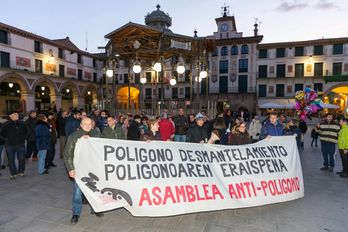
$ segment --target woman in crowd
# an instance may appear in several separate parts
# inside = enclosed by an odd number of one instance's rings
[[[228,145],[241,145],[248,144],[252,143],[250,136],[246,128],[246,124],[244,121],[240,121],[239,123],[235,125],[234,129],[231,133],[228,140]]]
[[[215,140],[211,143],[226,145],[228,140],[228,133],[226,132],[226,128],[225,121],[223,117],[217,117],[213,125],[213,131],[209,140],[208,143],[210,143],[214,137],[215,134],[217,136],[217,140]]]
[[[149,130],[145,133],[141,135],[140,140],[141,141],[147,141],[156,140],[160,141],[161,140],[159,132],[159,125],[157,120],[155,119],[150,119],[149,121],[148,119],[148,124]]]
[[[50,133],[50,125],[48,124],[48,120],[46,116],[43,114],[39,114],[38,116],[38,120],[37,124],[35,128],[36,141],[36,145],[38,150],[38,174],[48,174],[48,170],[46,169],[45,168],[45,161],[47,153],[47,152],[50,148],[50,143],[51,138]]]
[[[311,139],[312,137],[311,146],[312,148],[314,143],[315,143],[315,147],[318,147],[318,143],[319,131],[320,125],[319,123],[312,129],[311,134]]]
[[[253,120],[252,121],[249,126],[249,133],[253,143],[259,141],[259,137],[261,132],[262,125],[259,119],[259,116],[257,115],[255,115]]]

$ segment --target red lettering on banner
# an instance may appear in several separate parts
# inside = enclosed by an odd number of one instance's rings
[[[158,187],[154,187],[150,190],[146,188],[142,190],[139,202],[139,206],[147,205],[151,206],[152,205],[162,205],[182,203],[189,202],[189,203],[194,202],[210,200],[214,200],[219,197],[220,199],[224,199],[224,198],[218,187],[215,185],[202,184],[204,185],[194,185],[170,186],[166,186],[163,188]]]

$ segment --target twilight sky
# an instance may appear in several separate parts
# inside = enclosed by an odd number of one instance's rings
[[[192,36],[195,27],[198,31],[198,36],[212,35],[217,29],[214,19],[221,16],[221,8],[225,3],[229,8],[230,15],[235,15],[238,32],[243,32],[245,36],[251,36],[253,32],[253,26],[256,17],[261,21],[259,33],[265,36],[261,43],[294,41],[338,37],[348,37],[348,24],[347,20],[348,10],[347,0],[221,0],[62,0],[51,2],[40,0],[31,1],[25,0],[1,0],[1,7],[0,22],[2,22],[45,37],[51,39],[65,38],[67,36],[83,51],[86,47],[86,34],[88,38],[88,52],[99,52],[97,47],[106,45],[105,35],[130,21],[144,25],[144,16],[156,9],[157,4],[161,4],[161,9],[172,17],[172,25],[171,30],[175,33]]]

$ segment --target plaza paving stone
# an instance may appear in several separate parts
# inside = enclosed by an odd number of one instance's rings
[[[56,159],[57,167],[51,169],[49,175],[36,175],[36,162],[27,162],[26,177],[19,177],[14,180],[10,180],[8,170],[1,170],[3,176],[0,177],[0,232],[63,232],[67,231],[78,232],[90,232],[95,231],[112,232],[116,231],[125,232],[173,232],[177,231],[200,232],[313,232],[348,232],[348,178],[339,178],[335,172],[341,169],[340,159],[336,156],[336,168],[334,173],[320,171],[322,160],[320,147],[309,147],[310,138],[307,132],[305,150],[300,153],[304,177],[305,191],[305,197],[298,200],[264,206],[232,210],[226,210],[191,214],[160,218],[134,217],[126,210],[120,209],[106,213],[101,219],[90,214],[90,207],[84,205],[81,217],[77,225],[70,225],[71,211],[72,184],[67,177],[62,160]]]

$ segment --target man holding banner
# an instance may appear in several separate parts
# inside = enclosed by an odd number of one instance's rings
[[[81,213],[82,207],[82,194],[81,190],[75,181],[75,174],[74,157],[74,153],[76,142],[81,138],[100,137],[100,133],[96,130],[92,130],[92,119],[88,118],[83,118],[80,124],[80,129],[74,132],[68,137],[66,145],[64,151],[64,160],[66,167],[68,171],[69,177],[74,179],[74,186],[72,204],[72,211],[73,215],[71,219],[71,224],[77,224],[79,218]],[[103,216],[103,213],[96,213],[96,216]],[[92,209],[92,213],[94,212]]]

